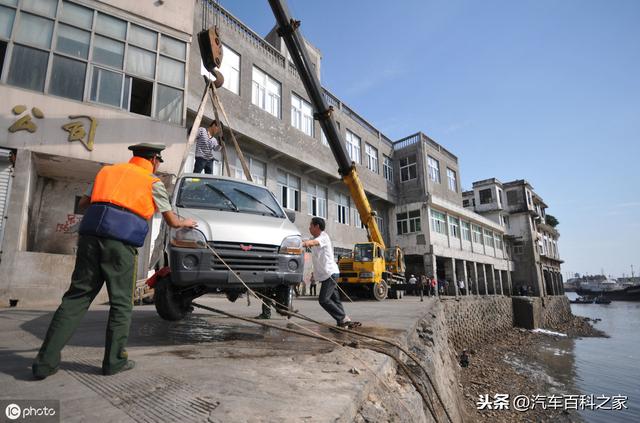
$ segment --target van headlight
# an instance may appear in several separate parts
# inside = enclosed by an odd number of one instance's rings
[[[186,228],[179,228],[177,229],[171,229],[170,235],[170,239],[171,245],[176,247],[189,248],[205,248],[207,244],[206,239],[203,233],[196,229]]]
[[[303,253],[302,240],[300,236],[296,235],[294,236],[290,236],[285,238],[282,242],[278,251],[282,254],[299,255]]]

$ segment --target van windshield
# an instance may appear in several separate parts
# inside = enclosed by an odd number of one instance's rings
[[[181,183],[176,204],[178,207],[222,210],[234,212],[260,214],[282,218],[286,218],[274,197],[267,189],[230,180],[205,178],[184,178]]]

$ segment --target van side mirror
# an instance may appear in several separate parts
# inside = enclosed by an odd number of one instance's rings
[[[293,223],[295,223],[296,216],[295,211],[289,210],[285,210],[285,213],[288,219]]]

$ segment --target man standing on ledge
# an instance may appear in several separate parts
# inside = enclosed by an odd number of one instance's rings
[[[143,246],[148,230],[148,221],[157,209],[161,213],[167,224],[174,228],[195,228],[196,222],[190,219],[183,220],[171,211],[169,197],[164,185],[154,173],[162,161],[161,155],[164,145],[147,143],[130,146],[134,156],[126,163],[104,166],[98,173],[93,184],[79,202],[81,208],[89,206],[80,225],[76,261],[70,287],[63,297],[62,302],[53,317],[41,348],[32,366],[34,378],[41,380],[55,373],[59,367],[61,351],[71,337],[91,303],[106,280],[110,303],[110,308],[102,370],[105,376],[134,368],[135,363],[129,359],[125,349],[129,333],[133,300],[132,296],[136,279],[137,247]]]
[[[314,238],[310,240],[303,241],[302,246],[311,248],[313,268],[313,278],[318,281],[321,281],[321,287],[319,295],[319,304],[336,320],[338,327],[351,328],[360,326],[360,323],[352,321],[345,313],[340,297],[336,281],[339,275],[339,269],[335,261],[333,249],[331,241],[328,235],[324,231],[325,227],[325,223],[324,219],[317,217],[313,217],[310,222],[309,231]]]
[[[196,139],[195,161],[193,173],[201,173],[203,169],[205,174],[213,174],[213,168],[214,152],[220,150],[221,148],[216,138],[221,132],[221,130],[217,120],[214,120],[206,130],[204,127],[199,127]]]

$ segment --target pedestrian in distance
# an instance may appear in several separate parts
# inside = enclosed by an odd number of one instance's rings
[[[460,295],[465,295],[465,283],[463,279],[459,279],[458,282],[458,286]]]
[[[436,278],[432,275],[430,278],[430,295],[432,296],[436,296],[437,282]]]
[[[420,297],[420,301],[423,302],[424,300],[424,288],[426,284],[427,279],[425,275],[420,275],[417,280],[416,287],[417,290]]]
[[[103,375],[110,375],[134,368],[135,362],[128,359],[126,348],[130,326],[137,266],[137,248],[142,246],[148,231],[148,221],[156,210],[161,213],[167,224],[173,228],[193,228],[197,226],[196,220],[182,219],[172,212],[168,193],[164,185],[154,173],[162,162],[161,152],[165,149],[165,145],[144,143],[130,146],[133,156],[128,162],[104,166],[98,173],[93,183],[79,202],[80,209],[88,206],[80,226],[75,266],[71,279],[71,283],[51,321],[43,343],[32,366],[34,378],[42,380],[58,371],[61,358],[61,351],[71,337],[95,297],[106,281],[110,305],[102,369]]]
[[[417,295],[416,288],[416,286],[417,280],[413,274],[411,274],[409,279],[408,280],[408,284],[410,285],[409,289],[409,293],[413,291],[413,295]]]
[[[325,231],[325,223],[324,219],[317,217],[312,217],[309,227],[309,231],[313,238],[302,242],[303,247],[311,249],[312,262],[313,266],[313,278],[321,283],[321,287],[319,295],[319,303],[335,320],[338,327],[347,328],[351,328],[360,326],[359,322],[352,321],[350,317],[346,314],[340,298],[337,283],[337,279],[339,275],[339,269],[334,257],[333,247],[330,238]]]
[[[220,150],[221,148],[217,139],[216,136],[219,136],[222,132],[217,120],[215,120],[207,127],[209,128],[199,127],[196,139],[195,161],[194,166],[193,173],[200,173],[204,170],[204,174],[213,174],[213,168],[214,152]]]
[[[310,295],[312,296],[316,296],[317,294],[317,284],[315,278],[312,276],[311,275],[310,282]]]

